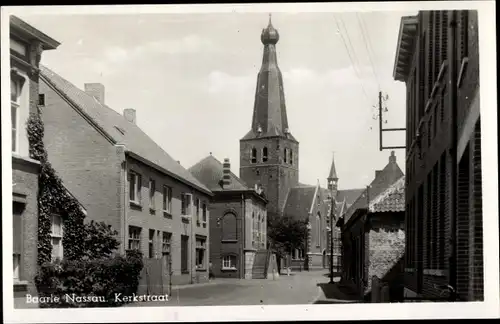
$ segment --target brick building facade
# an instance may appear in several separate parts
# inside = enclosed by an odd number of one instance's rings
[[[15,16],[10,16],[10,56],[11,108],[12,176],[13,184],[12,188],[13,218],[13,265],[14,297],[23,297],[27,293],[35,295],[36,289],[33,282],[37,267],[38,210],[38,181],[40,169],[40,163],[30,157],[29,144],[26,128],[26,123],[30,114],[38,114],[39,86],[39,64],[43,51],[56,49],[60,43]]]
[[[378,274],[382,279],[385,268],[394,263],[400,261],[393,255],[404,254],[400,249],[400,236],[402,231],[404,210],[401,206],[401,188],[403,184],[403,173],[397,163],[395,153],[391,152],[388,164],[381,170],[375,171],[375,176],[373,180],[339,219],[335,225],[341,228],[342,246],[342,276],[345,282],[353,286],[362,298],[367,293],[371,283],[371,277]],[[390,240],[395,240],[394,245],[384,246]],[[388,207],[378,207],[392,204],[396,205],[392,209]],[[386,256],[388,264],[383,261]],[[377,257],[374,253],[382,253]]]
[[[447,295],[445,284],[455,288],[461,300],[483,300],[482,207],[479,84],[478,11],[421,11],[415,16],[402,18],[394,72],[394,79],[406,83],[407,96],[406,173],[406,227],[407,237],[405,275],[406,297],[432,298]]]
[[[355,288],[361,298],[366,298],[372,294],[372,284],[373,280],[387,284],[391,291],[390,297],[394,300],[398,300],[402,293],[403,262],[405,249],[404,214],[404,177],[402,177],[384,191],[371,199],[366,207],[358,208],[344,225],[343,229],[345,240],[345,254],[355,256],[345,264],[349,266],[345,268],[347,277],[351,278]]]
[[[100,84],[85,84],[85,92],[45,67],[41,67],[40,93],[44,99],[44,104],[41,108],[45,129],[44,141],[52,164],[68,188],[87,210],[89,220],[103,221],[119,232],[120,254],[129,249],[140,249],[146,259],[161,259],[165,267],[171,264],[171,284],[186,284],[208,280],[209,230],[210,226],[208,204],[212,193],[150,138],[137,126],[135,110],[125,108],[123,116],[105,105],[105,87]]]
[[[236,278],[248,279],[265,277],[265,267],[267,256],[267,212],[266,207],[267,201],[260,192],[258,188],[248,188],[236,175],[231,172],[229,159],[225,159],[223,164],[210,154],[188,170],[215,195],[210,200],[210,262],[212,266],[212,272],[215,277]]]

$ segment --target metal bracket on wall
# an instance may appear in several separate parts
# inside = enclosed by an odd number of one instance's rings
[[[390,149],[406,149],[406,146],[383,146],[383,132],[405,131],[406,131],[406,128],[383,128],[382,107],[382,103],[383,99],[382,92],[379,92],[379,103],[378,107],[379,113],[378,112],[379,123],[379,149],[380,151]],[[388,96],[386,96],[386,101],[388,98]]]

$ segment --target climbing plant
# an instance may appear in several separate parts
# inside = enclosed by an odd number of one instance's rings
[[[77,200],[68,193],[61,180],[48,160],[48,156],[43,142],[44,130],[44,126],[39,113],[31,113],[27,123],[27,132],[29,143],[29,149],[30,157],[40,162],[41,166],[39,179],[38,206],[39,215],[38,220],[38,264],[41,265],[45,262],[50,262],[52,249],[51,238],[51,218],[54,213],[58,213],[61,217],[63,221],[63,229],[64,233],[63,240],[64,258],[68,260],[77,260],[83,255],[85,232],[84,220],[85,216]]]

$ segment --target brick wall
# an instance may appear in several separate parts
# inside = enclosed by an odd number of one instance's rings
[[[374,214],[370,222],[370,227],[366,234],[366,241],[368,241],[365,246],[367,249],[365,265],[366,269],[365,280],[366,278],[365,294],[371,290],[371,279],[374,275],[379,279],[391,283],[400,279],[399,275],[402,269],[398,269],[395,274],[390,271],[400,262],[404,255],[405,249],[404,214],[405,213],[385,213],[381,215]],[[399,282],[394,283],[399,285]]]
[[[45,134],[44,139],[50,162],[68,189],[88,211],[87,219],[92,219],[98,221],[104,221],[118,231],[123,238],[123,231],[120,220],[121,213],[120,208],[122,204],[120,188],[121,177],[121,163],[124,157],[117,156],[117,149],[106,139],[79,113],[43,80],[40,83],[40,93],[45,95],[45,106],[41,107],[42,117],[45,127]]]
[[[211,249],[210,259],[212,263],[212,269],[215,277],[240,278],[244,276],[244,272],[241,271],[241,265],[242,251],[244,243],[243,230],[242,203],[241,198],[237,198],[230,200],[221,201],[216,197],[210,206],[211,214],[210,239],[210,251]],[[223,232],[223,217],[228,214],[232,214],[236,216],[233,230],[236,231],[236,240],[232,241],[223,241],[226,233]],[[224,255],[235,255],[238,261],[237,267],[236,271],[228,270],[222,270],[222,259]],[[224,231],[231,231],[227,226]]]
[[[38,179],[39,165],[28,162],[24,160],[15,158],[12,162],[13,174],[12,172],[13,190],[13,195],[23,197],[26,203],[14,203],[14,217],[21,217],[21,229],[22,233],[21,246],[21,256],[19,274],[20,272],[20,281],[27,281],[27,286],[14,286],[15,291],[14,296],[24,298],[26,293],[36,295],[36,289],[34,285],[34,278],[37,268],[37,256],[38,218]],[[12,238],[17,239],[15,232]]]
[[[208,280],[208,261],[210,253],[209,235],[210,217],[210,210],[207,210],[207,222],[206,226],[197,223],[196,210],[194,203],[195,199],[200,199],[200,220],[201,218],[201,206],[204,201],[208,205],[210,197],[195,190],[191,187],[159,172],[152,168],[132,158],[127,158],[127,172],[133,171],[141,175],[142,182],[141,187],[141,197],[140,206],[130,203],[129,199],[128,184],[126,188],[126,209],[127,249],[128,247],[128,230],[129,226],[141,227],[141,250],[145,256],[149,256],[149,231],[154,229],[153,247],[155,257],[161,257],[162,232],[172,233],[170,251],[172,259],[172,281],[173,285],[190,283],[193,276],[193,282]],[[192,210],[193,220],[184,220],[181,216],[181,193],[192,193]],[[197,236],[204,239],[206,247],[203,268],[194,270],[196,251],[195,242]],[[188,236],[188,273],[182,273],[181,267],[181,236]],[[171,214],[164,213],[162,209],[163,185],[172,188]],[[154,211],[150,209],[149,198],[149,179],[155,179]],[[195,230],[192,236],[192,226]]]
[[[267,208],[269,213],[279,215],[286,199],[290,188],[298,185],[298,164],[299,160],[298,151],[298,143],[293,142],[282,138],[264,138],[247,141],[240,141],[240,178],[252,188],[256,184],[262,184],[266,197],[269,201]],[[293,164],[284,163],[283,156],[285,148],[291,149],[293,153]],[[268,162],[262,162],[262,148],[268,147]],[[251,163],[251,154],[252,148],[257,148],[257,163]]]

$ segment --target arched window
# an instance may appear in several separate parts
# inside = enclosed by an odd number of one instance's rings
[[[257,150],[256,148],[252,148],[251,153],[251,163],[257,163]]]
[[[236,215],[232,213],[228,213],[223,216],[222,221],[222,240],[225,241],[232,241],[237,240],[237,226]]]
[[[284,150],[284,163],[287,163],[288,154],[288,150],[286,147]]]
[[[320,245],[321,239],[320,241],[321,235],[321,218],[319,212],[316,216],[316,246],[319,247],[320,247]]]
[[[293,152],[291,148],[289,151],[289,162],[292,166],[293,164],[293,155],[292,151]]]
[[[268,148],[266,147],[264,147],[262,151],[262,162],[267,162],[268,160]]]

